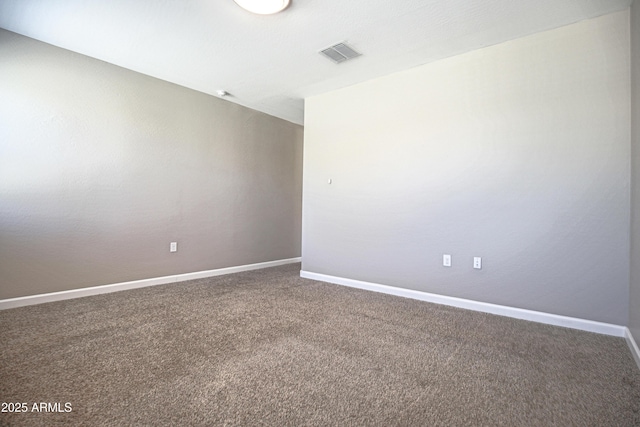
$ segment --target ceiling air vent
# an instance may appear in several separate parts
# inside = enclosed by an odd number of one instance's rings
[[[345,43],[343,42],[330,47],[325,49],[319,52],[331,60],[336,63],[340,63],[349,60],[362,55],[356,51]]]

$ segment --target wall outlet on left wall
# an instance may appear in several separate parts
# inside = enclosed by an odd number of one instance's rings
[[[171,242],[170,245],[170,252],[177,252],[177,242]]]

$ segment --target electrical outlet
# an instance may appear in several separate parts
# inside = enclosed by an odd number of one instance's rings
[[[451,255],[447,254],[443,254],[443,266],[447,267],[451,267],[452,263]]]
[[[171,242],[170,245],[170,252],[177,252],[177,242]]]
[[[481,257],[474,257],[473,266],[474,269],[481,269],[482,267],[482,261]]]

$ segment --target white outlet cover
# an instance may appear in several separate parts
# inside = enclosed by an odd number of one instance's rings
[[[452,262],[451,255],[447,254],[443,254],[443,266],[450,267]]]
[[[171,242],[170,245],[170,252],[177,252],[177,242]]]
[[[474,261],[473,266],[475,269],[481,269],[482,267],[482,262],[481,257],[474,257]]]

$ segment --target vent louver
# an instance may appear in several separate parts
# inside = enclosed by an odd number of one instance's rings
[[[338,64],[357,57],[362,55],[344,42],[330,47],[325,49],[319,52],[334,62]]]

